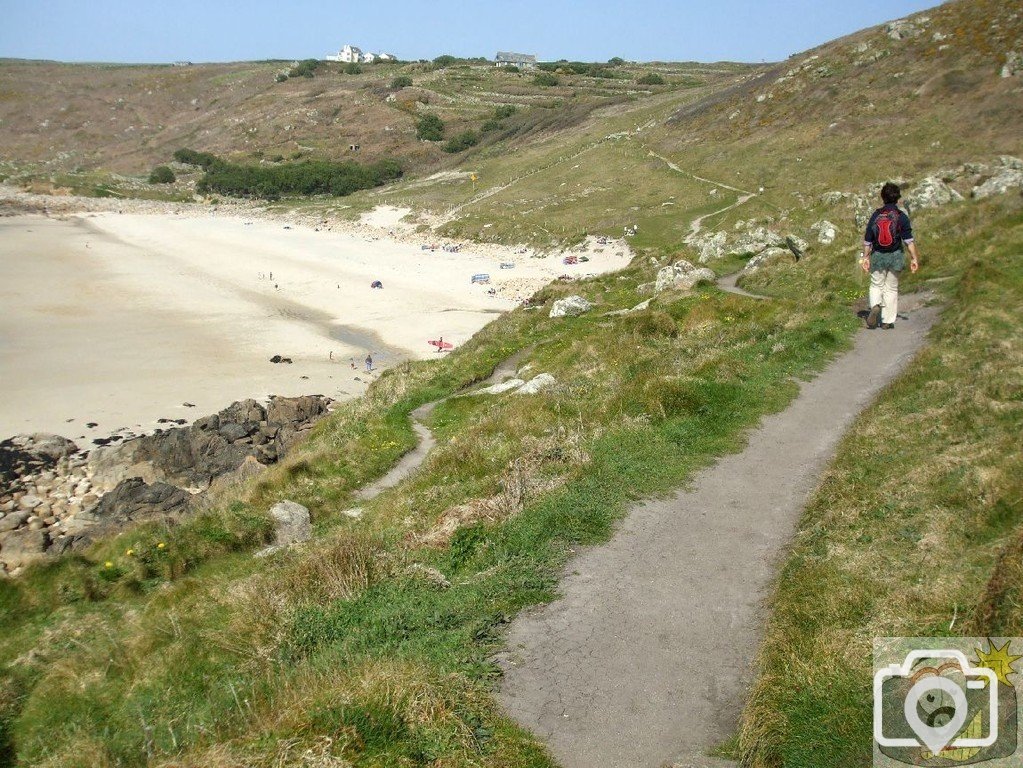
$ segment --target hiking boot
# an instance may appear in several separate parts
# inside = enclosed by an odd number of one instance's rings
[[[877,328],[881,312],[881,305],[874,305],[869,312],[866,321],[866,328],[873,329]]]
[[[891,330],[895,327],[894,323],[882,323],[880,327],[885,330]]]

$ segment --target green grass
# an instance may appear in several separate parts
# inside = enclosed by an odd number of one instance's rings
[[[878,636],[1016,635],[1023,631],[1023,615],[1018,597],[1023,581],[1017,559],[1023,527],[1023,469],[1019,441],[1023,320],[1023,208],[1018,197],[979,206],[963,204],[975,218],[966,228],[955,209],[928,215],[927,242],[937,243],[924,250],[924,275],[949,274],[955,279],[941,285],[949,304],[929,346],[895,384],[855,424],[803,516],[793,550],[782,571],[760,660],[760,675],[743,718],[741,751],[748,766],[869,766],[871,758],[871,641]]]

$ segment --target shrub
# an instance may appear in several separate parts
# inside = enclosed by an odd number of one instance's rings
[[[218,160],[213,154],[182,148],[175,151],[173,155],[174,160],[183,164],[199,166],[206,169]]]
[[[162,165],[154,168],[149,177],[149,183],[158,184],[172,183],[176,181],[176,177],[172,170],[167,166]]]
[[[476,145],[479,141],[478,135],[473,131],[469,130],[462,133],[448,141],[444,148],[445,152],[454,153],[462,151]]]
[[[308,161],[270,166],[236,164],[217,160],[207,168],[204,176],[197,186],[198,193],[218,192],[236,196],[277,200],[283,195],[309,195],[324,194],[344,196],[359,190],[378,186],[401,176],[402,171],[399,162],[392,160],[382,160],[366,166],[353,162]]]
[[[495,109],[494,116],[495,120],[501,120],[512,116],[517,111],[515,105],[501,105]]]
[[[520,73],[521,71],[519,67],[514,65],[508,65],[503,67],[503,71],[509,73]]]
[[[485,121],[481,127],[481,133],[489,133],[494,131],[500,129],[502,124],[498,120],[494,119],[489,119]]]
[[[275,77],[275,82],[279,83],[287,81],[289,78],[288,74],[283,72],[279,72]]]
[[[611,69],[604,67],[591,67],[589,71],[590,76],[597,78],[614,79],[616,76]]]
[[[547,72],[540,72],[534,78],[534,84],[538,86],[545,87],[557,86],[560,83],[557,77]]]
[[[292,78],[302,76],[300,77],[313,78],[315,70],[319,67],[321,62],[315,59],[307,59],[300,62],[289,70],[288,76]]]
[[[436,68],[444,68],[450,66],[458,61],[458,59],[451,55],[442,55],[437,57],[432,61]]]
[[[613,57],[607,61],[608,66],[616,67],[621,66],[625,64],[625,60],[620,57]]]
[[[344,73],[348,75],[357,75],[362,74],[363,71],[361,67],[358,63],[353,62],[346,65],[344,69]]]
[[[642,85],[662,85],[666,83],[662,76],[656,73],[648,73],[637,79],[637,84]]]
[[[444,131],[444,125],[441,119],[435,114],[427,114],[420,119],[417,125],[417,138],[429,141],[438,141],[442,140]]]
[[[412,78],[408,76],[398,76],[393,79],[390,87],[394,90],[399,90],[403,88],[412,86],[413,82]]]

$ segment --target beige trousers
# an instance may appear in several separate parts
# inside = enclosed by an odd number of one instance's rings
[[[869,307],[882,306],[881,323],[892,324],[896,322],[898,307],[898,297],[899,271],[879,270],[870,272]]]

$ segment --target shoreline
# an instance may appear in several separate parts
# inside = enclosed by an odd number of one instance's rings
[[[9,311],[0,320],[0,373],[7,396],[0,410],[0,438],[41,431],[66,436],[87,450],[104,437],[144,434],[218,410],[240,399],[319,394],[341,402],[361,394],[378,371],[407,359],[427,359],[436,354],[425,340],[442,337],[458,346],[491,321],[564,273],[579,277],[623,268],[633,257],[625,242],[591,243],[572,253],[586,253],[591,262],[563,266],[560,252],[537,258],[520,247],[465,243],[432,250],[400,223],[401,209],[375,209],[363,222],[301,223],[298,216],[279,216],[241,200],[224,206],[34,195],[0,185],[0,293]],[[468,278],[483,271],[491,275],[490,285],[473,285]],[[366,375],[363,359],[372,353],[374,373]],[[373,279],[383,280],[383,291],[368,288]],[[276,355],[293,360],[292,364],[269,362]]]

